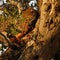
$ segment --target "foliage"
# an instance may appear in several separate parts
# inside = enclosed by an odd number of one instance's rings
[[[15,35],[19,33],[20,31],[21,33],[21,31],[14,27],[14,24],[10,24],[6,30],[8,34],[9,33],[10,33]]]
[[[10,4],[10,6],[9,4],[7,8],[6,6],[6,8],[10,15],[11,15],[15,17],[18,13],[17,7]]]
[[[22,24],[25,20],[25,19],[21,14],[20,16],[20,21]]]
[[[0,42],[1,46],[0,45],[0,50],[4,49],[2,48],[6,49],[8,47],[2,42]]]

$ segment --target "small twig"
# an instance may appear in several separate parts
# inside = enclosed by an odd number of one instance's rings
[[[11,42],[9,38],[2,33],[0,31],[0,35],[1,35],[5,38],[6,42],[10,45],[8,46],[14,46],[12,42]]]

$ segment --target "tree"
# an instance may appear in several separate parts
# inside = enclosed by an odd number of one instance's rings
[[[37,35],[34,42],[32,41],[33,42],[32,46],[30,46],[24,50],[21,56],[18,60],[51,60],[51,58],[53,58],[57,50],[58,52],[59,48],[60,44],[59,46],[60,42],[59,40],[60,38],[60,30],[59,32],[60,28],[59,29],[60,25],[60,7],[59,9],[60,5],[60,1],[58,0],[38,0],[39,13],[40,15],[39,19],[38,19],[35,27],[33,31],[34,33],[33,34]],[[40,39],[37,39],[38,38]]]
[[[21,56],[17,59],[20,60],[52,60],[50,59],[54,58],[55,55],[58,50],[60,50],[60,0],[38,0],[39,13],[38,11],[39,15],[39,18],[38,16],[37,21],[33,30],[28,33],[25,34],[22,38],[23,40],[27,40],[27,41],[26,45],[24,49],[20,55]],[[12,3],[14,5],[16,5],[18,8],[17,4],[15,4],[17,2],[11,3],[14,1],[10,0],[9,0],[11,4]],[[27,39],[27,36],[25,36],[30,34],[32,37],[32,38]],[[20,10],[20,5],[18,9]]]

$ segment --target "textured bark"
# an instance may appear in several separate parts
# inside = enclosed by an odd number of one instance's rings
[[[40,16],[37,22],[34,30],[33,30],[35,35],[36,33],[37,35],[37,36],[35,40],[33,38],[32,42],[33,42],[32,44],[30,43],[31,45],[28,44],[30,42],[31,42],[30,40],[27,44],[26,48],[22,53],[22,54],[18,60],[51,60],[51,58],[53,58],[57,50],[58,51],[60,47],[60,40],[59,42],[60,38],[60,0],[38,0],[39,12]]]
[[[55,54],[59,49],[60,51],[60,0],[38,0],[38,3],[39,11],[38,11],[40,15],[38,19],[37,17],[37,20],[36,25],[35,25],[33,30],[28,32],[29,33],[26,33],[22,38],[21,36],[21,40],[26,41],[25,46],[21,48],[18,48],[16,51],[15,49],[13,50],[12,51],[9,55],[6,56],[8,56],[7,60],[11,59],[12,60],[52,60],[50,59],[54,58]],[[21,11],[20,8],[20,3],[17,2],[13,0],[9,0],[9,2],[13,5],[17,6],[20,14]],[[59,60],[60,60],[60,59],[56,59]],[[13,51],[13,55],[12,53]],[[19,36],[20,38],[20,35]]]

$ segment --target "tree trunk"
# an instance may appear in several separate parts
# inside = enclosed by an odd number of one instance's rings
[[[57,50],[58,51],[60,47],[60,40],[59,42],[60,38],[60,0],[38,0],[39,13],[40,15],[39,19],[38,19],[34,30],[32,31],[35,33],[32,33],[38,35],[34,37],[36,38],[32,40],[33,44],[32,42],[31,47],[28,43],[31,42],[31,41],[28,42],[25,50],[23,51],[21,56],[20,56],[18,60],[51,60],[54,56]]]

